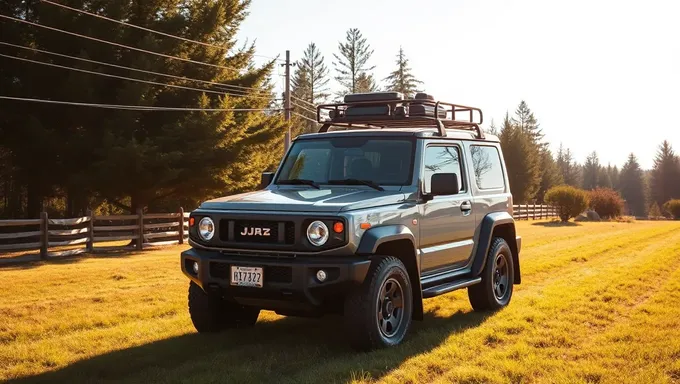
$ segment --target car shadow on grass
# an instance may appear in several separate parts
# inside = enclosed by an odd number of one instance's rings
[[[192,333],[85,359],[54,371],[14,380],[18,383],[135,382],[166,382],[198,383],[209,382],[232,383],[260,383],[265,382],[288,383],[347,382],[358,377],[376,379],[396,368],[410,358],[432,350],[441,344],[450,336],[478,326],[493,313],[458,312],[450,316],[440,317],[432,313],[426,313],[424,322],[414,321],[408,338],[400,346],[371,352],[356,352],[349,347],[342,326],[342,317],[330,316],[318,319],[284,318],[272,321],[259,322],[254,328],[232,330],[218,334],[209,335]]]

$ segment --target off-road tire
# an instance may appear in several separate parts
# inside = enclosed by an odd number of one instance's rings
[[[492,241],[487,257],[484,270],[481,272],[482,281],[468,288],[468,294],[471,305],[475,311],[498,310],[508,305],[511,299],[513,291],[514,271],[512,252],[508,244],[503,238],[495,237]],[[505,268],[501,265],[499,259],[504,263]]]
[[[407,270],[403,263],[397,258],[389,256],[376,256],[372,261],[368,274],[363,284],[346,297],[344,305],[344,317],[347,336],[353,348],[364,351],[397,345],[403,340],[407,333],[412,320],[413,298],[412,288]],[[377,313],[381,307],[381,314]]]
[[[200,333],[208,333],[219,332],[226,329],[251,326],[255,324],[259,315],[260,310],[256,308],[242,306],[238,304],[226,301],[217,296],[209,295],[202,290],[197,284],[191,281],[188,296],[188,304],[191,320],[196,330]]]

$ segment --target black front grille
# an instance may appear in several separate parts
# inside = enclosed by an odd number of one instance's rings
[[[264,268],[264,282],[267,283],[271,282],[280,283],[292,283],[292,268],[284,266],[269,266]]]
[[[216,262],[210,262],[210,275],[215,278],[224,279],[229,279],[230,275],[230,265],[226,263]]]
[[[285,243],[288,244],[295,244],[296,237],[295,234],[295,226],[293,222],[286,222],[285,225]]]

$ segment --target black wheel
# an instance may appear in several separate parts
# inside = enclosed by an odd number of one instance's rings
[[[395,257],[379,257],[373,261],[367,277],[362,286],[350,294],[345,300],[344,316],[348,336],[353,347],[360,350],[370,350],[399,344],[407,333],[412,320],[413,298],[412,289],[407,271],[403,263]]]
[[[226,301],[219,297],[206,294],[197,284],[191,282],[189,287],[188,302],[190,316],[196,330],[200,333],[206,333],[217,332],[231,328],[252,326],[256,323],[260,310],[257,308],[242,306],[238,304]]]
[[[474,285],[468,288],[468,294],[471,305],[475,311],[493,310],[497,310],[508,305],[511,299],[513,291],[514,273],[514,268],[512,254],[510,247],[503,238],[494,238],[488,253],[485,267],[481,274],[482,280],[479,284]]]

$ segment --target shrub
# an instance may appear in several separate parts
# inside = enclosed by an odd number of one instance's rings
[[[602,219],[610,219],[619,217],[622,213],[624,206],[624,202],[621,196],[614,190],[607,188],[597,188],[589,192],[590,204],[591,209],[598,213]]]
[[[546,193],[544,199],[547,203],[556,207],[558,211],[560,219],[564,222],[566,222],[582,213],[588,206],[588,192],[569,186],[564,185],[551,188]]]
[[[680,199],[674,199],[670,200],[664,204],[664,209],[670,213],[675,219],[680,219]]]

